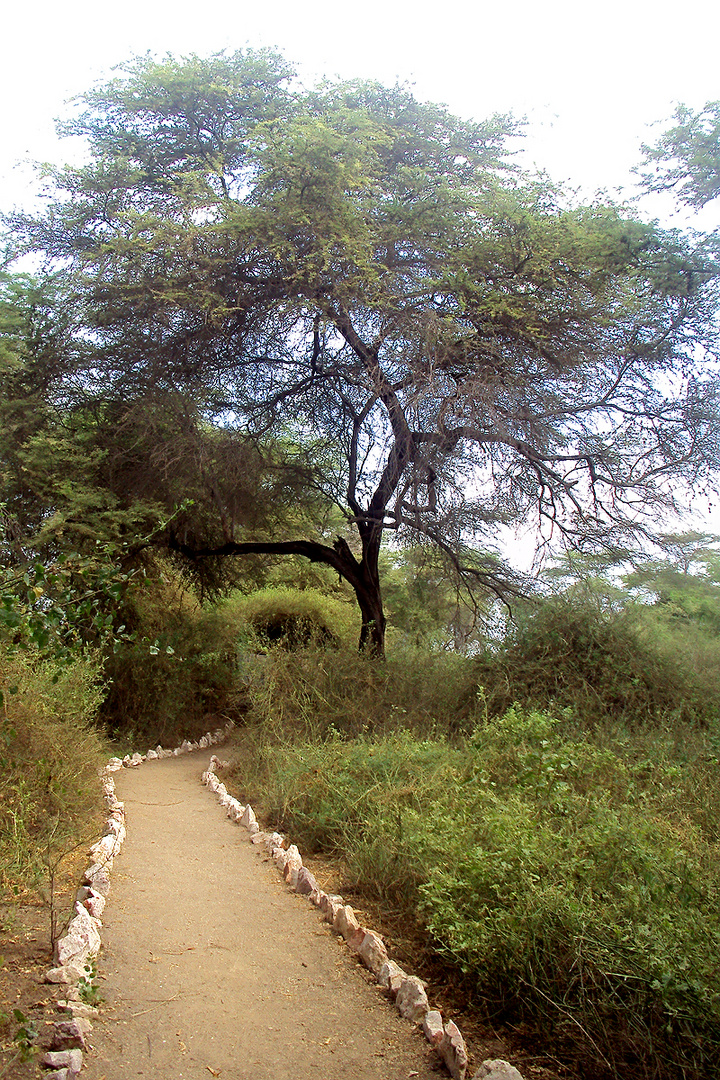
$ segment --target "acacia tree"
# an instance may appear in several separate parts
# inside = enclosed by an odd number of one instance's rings
[[[577,543],[608,545],[650,528],[661,507],[673,508],[676,482],[698,488],[711,482],[718,462],[718,406],[711,336],[717,269],[710,252],[602,203],[575,207],[547,178],[523,175],[512,163],[519,126],[506,116],[471,124],[416,99],[405,88],[358,82],[297,89],[290,67],[275,53],[250,51],[201,59],[135,60],[114,80],[89,92],[65,131],[88,140],[87,165],[50,171],[47,212],[13,221],[24,250],[40,251],[64,278],[83,340],[92,343],[92,359],[78,388],[83,397],[125,399],[168,393],[192,402],[207,424],[235,429],[256,446],[271,437],[314,448],[310,486],[340,508],[357,533],[357,543],[260,532],[218,514],[215,534],[202,543],[176,527],[167,542],[193,561],[258,552],[299,555],[331,566],[354,587],[362,615],[361,645],[382,654],[385,623],[378,562],[383,533],[436,545],[452,571],[504,596],[519,580],[495,558],[466,557],[473,545],[494,538],[499,524],[535,518]]]
[[[643,145],[645,164],[639,171],[647,190],[659,192],[671,191],[678,201],[698,210],[720,195],[720,101],[707,103],[702,110],[695,112],[685,105],[679,105],[674,113],[675,124],[664,132],[654,145]]]

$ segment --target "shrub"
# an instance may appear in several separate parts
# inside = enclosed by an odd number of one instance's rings
[[[4,895],[39,885],[59,858],[90,835],[99,806],[98,773],[106,754],[93,722],[102,694],[99,659],[87,653],[64,665],[39,659],[32,651],[11,655],[5,650],[0,655],[0,683],[3,692],[0,710],[0,887]]]
[[[124,614],[128,629],[134,633],[134,640],[120,642],[105,663],[108,689],[100,711],[100,718],[112,735],[125,741],[172,744],[201,735],[217,712],[236,718],[243,710],[242,695],[238,688],[238,653],[231,629],[214,609],[201,606],[193,589],[168,567],[162,572],[134,587],[129,595]]]
[[[380,732],[409,728],[416,732],[455,731],[473,722],[459,712],[459,702],[469,698],[473,672],[470,662],[462,656],[408,649],[396,651],[384,664],[357,653],[355,648],[332,650],[312,648],[292,653],[277,652],[271,657],[244,656],[244,669],[254,716],[263,718],[263,736],[282,742],[291,737],[302,738],[304,734],[323,740],[329,731],[351,736],[365,732]]]
[[[449,665],[443,679],[445,657],[403,657],[405,664],[371,665],[340,653],[276,656],[252,693],[270,713],[245,734],[234,776],[247,797],[306,851],[343,854],[345,885],[424,927],[444,961],[457,971],[471,1000],[482,1010],[553,1040],[578,1076],[699,1080],[711,1074],[720,1049],[720,866],[717,855],[720,778],[717,767],[720,728],[610,725],[582,734],[572,709],[555,714],[516,706],[497,717],[488,712],[467,735],[468,711],[452,715],[452,700],[466,694],[471,663]]]
[[[339,646],[342,641],[352,641],[357,635],[355,611],[352,604],[310,588],[302,590],[279,586],[260,589],[247,595],[236,593],[220,606],[220,613],[234,628],[238,638],[251,648],[264,649],[274,646],[280,646],[289,649],[304,649],[314,646]]]
[[[584,727],[607,720],[621,720],[631,725],[668,721],[703,722],[720,712],[720,696],[708,692],[708,684],[679,651],[666,648],[651,631],[640,606],[618,612],[564,597],[555,597],[545,601],[517,622],[507,642],[494,654],[487,653],[476,661],[477,683],[485,692],[488,711],[499,716],[516,701],[531,707],[559,709],[571,708]]]

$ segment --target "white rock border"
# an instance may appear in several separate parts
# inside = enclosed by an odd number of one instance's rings
[[[250,803],[244,806],[227,792],[225,785],[219,780],[215,770],[228,765],[213,755],[206,771],[202,774],[201,782],[216,794],[228,817],[245,828],[252,843],[269,854],[288,885],[298,893],[307,897],[375,977],[377,982],[391,997],[402,1016],[420,1025],[427,1040],[444,1062],[454,1080],[465,1080],[468,1066],[467,1048],[461,1032],[452,1020],[444,1021],[440,1011],[431,1009],[422,980],[407,973],[390,959],[382,937],[359,923],[351,906],[346,904],[341,896],[324,893],[313,875],[303,864],[298,848],[278,832],[266,833],[261,831]],[[471,1080],[524,1080],[518,1070],[504,1060],[484,1060]]]
[[[178,756],[218,744],[225,740],[234,723],[230,720],[224,727],[208,732],[195,742],[185,741],[173,750],[163,749],[160,745],[143,755],[137,753],[120,758],[111,757],[101,773],[105,804],[109,812],[104,834],[88,851],[92,861],[83,874],[74,905],[74,913],[65,932],[55,945],[57,966],[46,972],[45,982],[66,986],[65,1000],[58,1000],[57,1005],[65,1018],[54,1023],[53,1049],[40,1059],[40,1064],[54,1071],[45,1074],[45,1080],[68,1080],[79,1075],[82,1066],[87,1034],[93,1029],[89,1018],[96,1015],[99,1010],[81,1001],[82,985],[90,986],[94,972],[95,960],[101,948],[101,916],[110,888],[110,878],[114,857],[119,854],[126,837],[125,806],[115,795],[115,783],[111,774],[123,768],[137,767],[144,761]]]

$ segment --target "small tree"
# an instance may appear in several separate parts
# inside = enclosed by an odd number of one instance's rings
[[[718,462],[716,376],[710,357],[718,275],[711,253],[603,202],[577,207],[546,178],[522,175],[513,164],[512,145],[520,127],[506,116],[471,124],[416,99],[406,89],[359,82],[293,90],[289,65],[275,53],[248,51],[202,59],[133,60],[121,76],[85,95],[84,110],[63,130],[88,140],[88,165],[51,171],[47,212],[13,221],[24,246],[63,268],[66,294],[91,355],[74,392],[97,403],[165,394],[186,402],[218,433],[239,432],[245,444],[288,440],[313,456],[304,486],[342,510],[358,541],[317,539],[277,524],[262,530],[217,509],[214,532],[201,543],[171,525],[167,543],[193,562],[251,553],[298,555],[333,567],[355,590],[362,616],[361,646],[382,655],[385,623],[378,565],[383,534],[436,546],[450,571],[503,596],[519,587],[518,576],[494,557],[465,557],[494,540],[499,525],[533,518],[576,543],[602,545],[648,531],[663,507],[673,509],[675,486],[710,484]]]

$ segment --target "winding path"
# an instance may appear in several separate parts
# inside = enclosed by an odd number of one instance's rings
[[[103,915],[103,949],[99,959],[100,989],[105,1000],[90,1039],[92,1052],[86,1056],[85,1080],[135,1080],[136,1076],[165,1080],[294,1080],[301,1076],[326,1080],[437,1080],[437,1060],[421,1035],[402,1020],[344,946],[340,946],[318,912],[286,887],[272,864],[261,857],[199,779],[210,758],[210,751],[157,761],[115,774],[117,797],[125,802],[128,833],[121,855],[115,859],[110,896]]]

